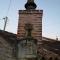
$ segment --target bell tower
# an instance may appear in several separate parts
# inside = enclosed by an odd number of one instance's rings
[[[25,24],[27,23],[31,23],[33,25],[33,29],[31,34],[34,38],[38,40],[38,42],[42,40],[42,20],[43,10],[36,10],[37,5],[36,4],[34,1],[35,0],[27,0],[26,4],[25,5],[25,9],[27,10],[19,10],[19,18],[18,25],[17,38],[24,38],[26,34],[26,32],[24,28]]]

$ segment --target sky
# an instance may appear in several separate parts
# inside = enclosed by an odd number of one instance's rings
[[[43,12],[42,25],[42,36],[50,38],[56,39],[57,36],[60,40],[60,0],[35,0],[35,2],[37,5],[37,10],[41,10],[42,8]],[[25,8],[24,9],[24,4],[25,4],[27,0],[0,0],[0,29],[3,30],[4,26],[4,21],[3,17],[4,19],[7,15],[8,19],[7,26],[6,27],[6,31],[11,32],[17,34],[18,23],[18,19],[19,15],[18,14],[18,10],[24,10]],[[10,2],[11,2],[11,3],[10,4]]]

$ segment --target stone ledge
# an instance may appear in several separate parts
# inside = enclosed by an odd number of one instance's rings
[[[43,10],[19,10],[19,14],[42,14],[43,12]]]

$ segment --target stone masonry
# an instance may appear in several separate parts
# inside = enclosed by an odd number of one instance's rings
[[[32,36],[36,39],[38,40],[42,40],[42,18],[43,10],[19,10],[19,15],[18,28],[17,36],[18,38],[22,38],[25,37],[25,32],[26,34],[24,27],[26,23],[31,23],[33,26]]]

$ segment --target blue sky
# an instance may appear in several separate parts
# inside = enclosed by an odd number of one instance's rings
[[[56,38],[57,35],[60,40],[60,0],[35,0],[35,1],[37,5],[37,9],[40,9],[38,10],[43,9],[43,17],[42,21],[43,21],[42,25],[42,29],[43,33],[42,31],[43,35],[43,36],[52,38]],[[8,6],[9,6],[10,0],[0,0],[0,29],[2,29],[3,31],[4,21],[2,18],[3,18],[7,15],[8,17],[9,18],[7,24],[6,31],[12,32],[13,33],[17,33],[18,19],[18,10],[22,10],[26,8],[24,8],[24,4],[25,4],[27,0],[11,0],[11,3],[9,11],[8,10]],[[7,10],[8,12],[8,15],[7,12]]]

